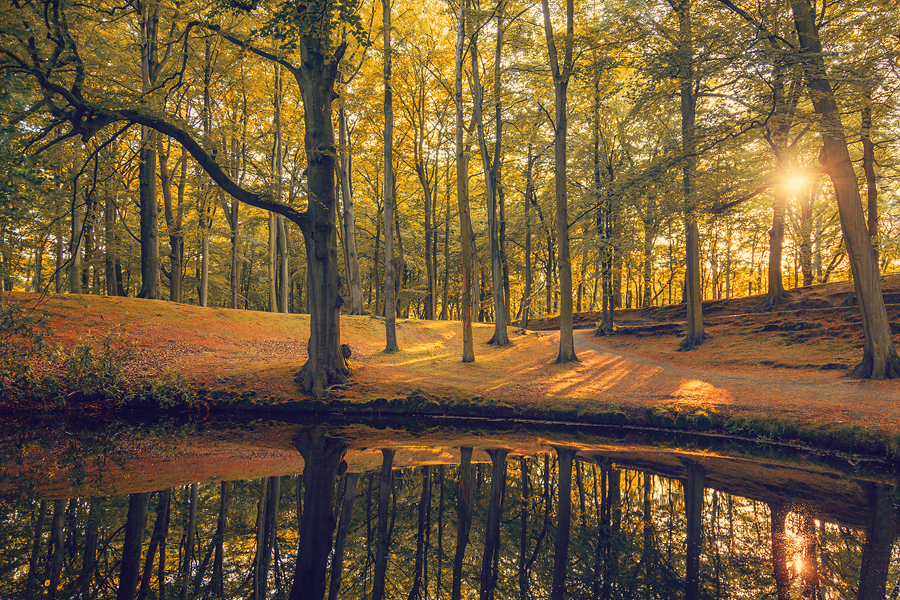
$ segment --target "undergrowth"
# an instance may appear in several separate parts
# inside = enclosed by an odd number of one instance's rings
[[[118,325],[99,335],[89,335],[69,350],[49,343],[52,333],[47,318],[32,306],[10,303],[0,308],[0,397],[5,404],[24,410],[63,408],[78,405],[94,405],[106,408],[157,410],[183,410],[195,408],[197,397],[178,372],[170,371],[154,377],[134,375],[128,371],[129,364],[140,352],[137,342]]]

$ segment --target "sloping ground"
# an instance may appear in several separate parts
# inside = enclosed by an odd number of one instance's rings
[[[459,322],[398,321],[399,354],[384,354],[383,320],[371,316],[342,318],[342,338],[352,349],[353,386],[334,393],[334,407],[385,399],[378,407],[395,398],[429,398],[441,407],[475,405],[480,415],[484,406],[496,406],[502,415],[524,414],[574,420],[597,414],[647,415],[642,422],[666,426],[699,415],[720,425],[729,417],[753,416],[840,428],[858,426],[892,436],[900,431],[900,382],[862,382],[845,378],[843,365],[853,365],[861,356],[858,317],[852,308],[831,307],[760,313],[721,310],[708,320],[711,339],[695,352],[677,353],[677,337],[666,335],[592,337],[590,330],[575,333],[580,363],[554,365],[558,345],[556,332],[510,332],[512,345],[503,349],[487,346],[493,325],[475,325],[476,363],[461,364],[461,328]],[[77,340],[118,327],[138,341],[142,352],[128,369],[136,373],[155,373],[174,367],[210,399],[241,394],[263,404],[302,400],[292,378],[304,361],[309,317],[189,306],[157,301],[62,295],[47,297],[40,305],[50,316],[60,344],[71,347]],[[810,297],[834,298],[842,291],[833,283],[837,291],[810,290]],[[13,294],[12,301],[35,301],[33,295]]]

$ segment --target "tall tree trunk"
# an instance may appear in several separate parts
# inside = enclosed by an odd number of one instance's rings
[[[702,284],[700,272],[700,245],[698,221],[696,181],[696,132],[695,123],[696,109],[693,35],[692,31],[691,0],[669,0],[679,19],[679,32],[676,51],[680,90],[681,114],[684,208],[686,235],[685,287],[687,315],[687,333],[680,345],[680,350],[691,350],[702,344],[705,338],[702,313]]]
[[[523,330],[527,329],[530,315],[533,280],[532,267],[532,235],[530,209],[534,194],[534,187],[532,175],[535,158],[533,154],[533,143],[529,140],[526,174],[526,182],[524,203],[525,239],[524,251],[525,255],[524,288],[521,305],[521,319],[520,326]]]
[[[468,187],[468,158],[463,145],[464,130],[462,85],[463,73],[463,55],[466,27],[466,17],[469,0],[459,2],[457,25],[457,40],[455,54],[455,85],[454,98],[456,111],[455,122],[455,141],[457,196],[460,224],[460,241],[462,257],[462,293],[461,316],[463,328],[463,341],[462,362],[466,363],[475,361],[472,322],[472,288],[475,282],[476,273],[473,248],[474,244],[469,208]]]
[[[274,136],[272,152],[272,165],[274,176],[274,194],[275,200],[281,202],[283,194],[282,186],[283,180],[283,136],[282,119],[283,87],[281,73],[281,64],[274,64],[273,124]],[[284,303],[280,301],[277,284],[278,274],[277,268],[280,251],[278,244],[279,227],[278,216],[270,211],[269,215],[268,274],[268,290],[269,300],[268,307],[270,312],[283,312]]]
[[[785,293],[783,285],[783,272],[782,267],[785,226],[784,222],[787,202],[782,186],[778,186],[774,194],[773,213],[773,223],[769,232],[770,244],[768,263],[768,283],[765,307],[773,307],[783,302],[785,297]]]
[[[396,333],[396,301],[394,252],[392,236],[395,205],[395,189],[393,167],[393,104],[391,75],[392,63],[391,35],[392,31],[391,16],[391,0],[382,0],[383,16],[383,48],[384,64],[383,68],[384,96],[384,194],[385,202],[384,221],[385,243],[385,309],[384,313],[386,336],[385,352],[391,353],[399,351]]]
[[[392,484],[392,465],[395,451],[391,449],[382,449],[383,458],[379,488],[378,517],[376,540],[376,554],[372,600],[381,600],[384,596],[389,544],[388,518]]]
[[[574,0],[566,0],[566,31],[564,47],[564,61],[560,67],[552,26],[548,0],[542,0],[544,26],[555,92],[555,134],[554,138],[556,223],[560,293],[560,334],[559,351],[556,362],[561,363],[578,361],[574,348],[573,325],[573,292],[568,224],[567,177],[567,93],[569,81],[574,67],[573,49],[574,39]]]
[[[297,376],[302,389],[318,397],[324,397],[329,386],[346,383],[350,373],[340,346],[340,311],[343,304],[337,267],[335,174],[336,148],[331,109],[338,66],[346,47],[345,42],[334,48],[327,37],[310,36],[304,37],[301,47],[302,60],[300,68],[294,71],[303,101],[306,131],[305,140],[308,169],[308,191],[310,199],[305,216],[298,224],[303,232],[307,259],[308,295],[310,310],[310,330],[309,359]]]
[[[136,297],[150,299],[162,299],[159,268],[158,207],[156,183],[157,169],[157,133],[148,127],[141,126],[141,144],[139,152],[139,196],[140,218],[141,272],[141,289]],[[158,30],[160,15],[158,2],[137,2],[141,39],[141,68],[143,93],[150,96],[151,105],[159,102],[153,93],[161,66],[158,55]]]
[[[840,114],[827,73],[816,23],[808,0],[792,0],[792,11],[798,35],[809,95],[820,120],[821,134],[823,145],[820,160],[831,178],[835,192],[841,224],[861,313],[865,341],[863,361],[852,371],[855,377],[879,379],[900,377],[900,361],[894,344],[881,290],[878,262],[863,214],[857,179],[850,158]]]
[[[332,549],[331,542],[336,524],[334,512],[334,489],[338,468],[346,453],[348,441],[328,435],[324,427],[317,427],[302,433],[296,445],[304,460],[303,478],[304,496],[303,509],[297,548],[297,560],[289,600],[321,600],[325,596],[328,559]],[[332,179],[334,170],[331,164]]]
[[[169,169],[168,163],[171,146],[171,139],[168,150],[163,143],[162,136],[157,136],[157,152],[159,167],[159,176],[164,202],[164,216],[170,242],[170,270],[168,274],[170,293],[170,300],[174,302],[182,302],[182,280],[183,232],[182,225],[184,190],[186,185],[187,165],[187,156],[183,152],[175,166],[175,170],[180,170],[181,177],[178,188],[178,204],[176,209],[174,206],[171,186],[173,177]]]
[[[474,501],[473,489],[475,472],[471,465],[472,447],[460,447],[461,461],[459,471],[459,481],[457,523],[457,535],[453,566],[453,576],[451,594],[451,600],[460,600],[461,596],[462,570],[465,552],[469,539]]]
[[[864,105],[861,111],[861,139],[863,148],[862,165],[865,176],[867,197],[867,228],[877,261],[879,252],[877,188],[877,180],[875,170],[875,145],[872,140],[871,134],[872,124],[872,91],[868,88],[864,95]]]
[[[519,458],[520,472],[521,497],[520,510],[520,535],[518,569],[518,596],[519,600],[525,600],[529,597],[528,574],[526,569],[527,559],[528,519],[530,507],[530,500],[531,492],[527,458]]]
[[[81,143],[76,143],[74,147],[74,154],[70,170],[71,192],[71,233],[69,247],[69,266],[68,270],[69,282],[69,293],[78,294],[82,293],[81,269],[82,265],[82,253],[84,246],[84,232],[87,215],[85,207],[79,204],[78,174],[80,169],[81,151]]]
[[[478,44],[478,34],[481,29],[470,22],[470,42],[469,47],[474,98],[473,103],[474,117],[485,182],[485,193],[488,211],[488,222],[491,264],[493,302],[495,318],[494,333],[488,344],[500,346],[508,345],[506,304],[502,282],[502,267],[497,222],[497,187],[502,145],[502,114],[499,96],[499,89],[495,89],[495,144],[493,161],[489,153],[485,136],[483,112],[483,87],[481,83]],[[500,84],[500,59],[504,30],[502,23],[505,1],[499,0],[497,11],[498,24],[495,57],[495,86]]]
[[[350,315],[365,315],[363,303],[362,290],[356,239],[355,208],[352,195],[351,180],[351,148],[345,107],[342,100],[339,110],[339,137],[342,202],[344,218],[344,242],[348,271],[348,286],[350,294]]]

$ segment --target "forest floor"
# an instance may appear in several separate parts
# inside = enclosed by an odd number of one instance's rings
[[[708,342],[692,352],[677,352],[684,316],[684,306],[616,311],[617,334],[605,338],[592,335],[598,313],[577,314],[576,349],[580,362],[557,365],[558,337],[553,318],[530,321],[528,330],[509,329],[511,345],[502,349],[486,345],[494,325],[475,324],[475,363],[461,363],[461,325],[457,322],[397,320],[400,353],[384,354],[384,320],[370,316],[342,316],[342,340],[351,346],[352,386],[334,392],[333,406],[369,403],[376,397],[391,405],[423,395],[441,403],[498,407],[531,417],[579,420],[590,414],[643,415],[645,425],[674,424],[679,415],[705,415],[720,424],[733,417],[758,418],[829,428],[859,427],[900,442],[900,381],[869,382],[847,378],[847,371],[862,358],[862,333],[852,285],[844,282],[790,290],[786,304],[773,311],[761,310],[762,296],[703,303]],[[9,301],[38,306],[49,316],[54,333],[52,341],[66,348],[116,329],[137,342],[141,350],[126,368],[136,375],[153,375],[175,368],[207,398],[239,397],[268,406],[307,402],[294,384],[294,375],[305,360],[309,327],[308,316],[190,306],[160,301],[80,295],[53,295],[41,298],[31,294],[13,293]],[[881,280],[896,341],[900,344],[900,274]],[[479,409],[476,414],[490,415],[490,411]]]

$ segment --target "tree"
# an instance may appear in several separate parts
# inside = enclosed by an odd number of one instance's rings
[[[564,53],[562,66],[560,64],[551,19],[548,0],[542,0],[544,27],[555,95],[554,151],[555,163],[554,179],[555,185],[556,223],[557,242],[559,250],[558,261],[560,284],[560,345],[556,363],[578,361],[574,348],[573,323],[573,290],[569,239],[567,175],[567,97],[569,81],[574,71],[574,0],[566,0],[566,32],[564,40]]]
[[[900,361],[893,340],[880,285],[878,261],[863,213],[858,183],[850,158],[841,117],[828,76],[814,15],[807,0],[792,0],[792,12],[800,44],[800,56],[805,72],[808,92],[820,121],[820,131],[823,147],[819,159],[832,181],[837,201],[844,238],[849,256],[853,279],[862,317],[865,344],[862,362],[854,368],[853,375],[862,378],[880,379],[900,377]]]

